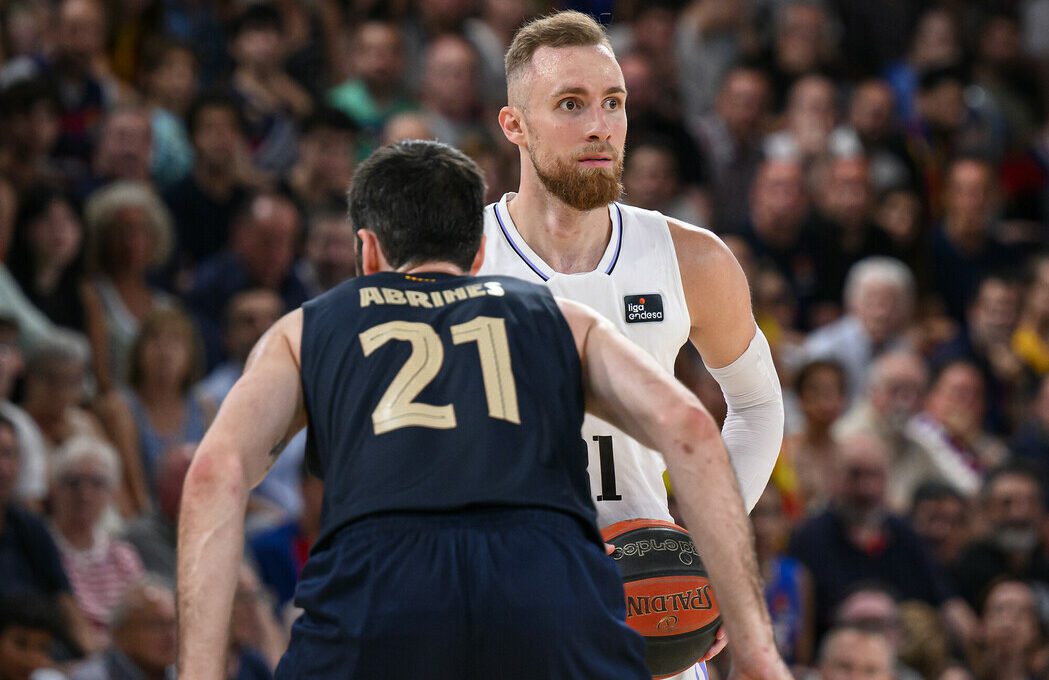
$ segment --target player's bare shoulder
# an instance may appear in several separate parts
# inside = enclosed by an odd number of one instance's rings
[[[735,307],[741,306],[749,312],[750,306],[748,283],[740,265],[725,243],[713,231],[668,218],[667,223],[675,249],[688,306],[694,322],[708,315],[704,311],[716,311],[724,305]]]
[[[284,360],[290,358],[297,368],[301,366],[301,347],[303,324],[303,308],[298,308],[286,314],[270,327],[260,339],[252,351],[246,366],[248,367],[262,360]]]

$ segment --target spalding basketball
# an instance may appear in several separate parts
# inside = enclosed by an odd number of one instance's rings
[[[708,576],[689,534],[681,527],[668,521],[647,519],[636,519],[616,523],[601,530],[604,540],[615,547],[613,557],[622,576],[626,598],[627,623],[645,638],[646,646],[646,662],[654,678],[666,678],[685,671],[702,658],[714,643],[720,620],[719,608]]]

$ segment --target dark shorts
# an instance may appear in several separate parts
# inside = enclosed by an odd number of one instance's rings
[[[450,515],[397,515],[362,520],[342,530],[328,548],[310,557],[297,589],[296,602],[305,612],[294,624],[290,646],[277,669],[276,678],[327,678],[463,680],[467,679],[536,680],[588,678],[638,680],[650,678],[643,661],[643,640],[625,625],[624,595],[618,572],[599,544],[576,519],[560,513],[540,510],[500,510]]]

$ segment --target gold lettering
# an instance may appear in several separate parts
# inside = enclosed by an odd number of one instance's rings
[[[400,305],[408,304],[403,292],[399,290],[388,288],[382,288],[383,295],[387,304]]]
[[[434,307],[441,307],[445,304],[440,292],[441,291],[432,291],[430,295]]]
[[[486,293],[483,288],[482,284],[473,284],[466,287],[466,291],[469,298],[474,298],[484,296]]]
[[[448,304],[458,301],[462,301],[467,299],[466,291],[463,287],[443,291],[444,300]]]
[[[427,295],[421,292],[412,290],[407,290],[405,293],[409,305],[413,307],[417,307],[432,308],[432,306]]]
[[[374,303],[375,304],[384,304],[384,300],[376,287],[366,287],[360,289],[360,305],[362,308]]]

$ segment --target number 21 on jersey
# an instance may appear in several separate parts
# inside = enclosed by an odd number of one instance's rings
[[[400,428],[412,426],[440,429],[456,428],[455,410],[453,404],[435,405],[413,401],[438,374],[444,361],[444,347],[438,334],[430,324],[397,320],[377,325],[359,334],[364,356],[368,357],[377,349],[392,340],[407,341],[411,346],[411,354],[380,399],[372,414],[375,435],[380,435]],[[489,416],[520,425],[517,395],[504,318],[478,316],[471,320],[451,327],[452,343],[458,345],[476,342]]]

